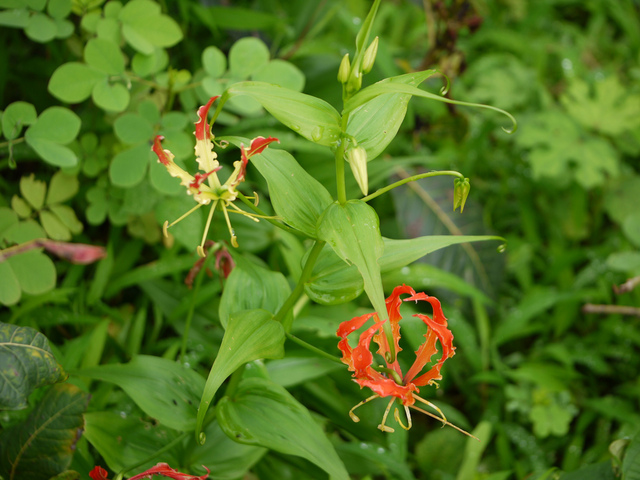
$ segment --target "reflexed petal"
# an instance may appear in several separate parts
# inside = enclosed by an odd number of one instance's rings
[[[213,103],[219,96],[214,96],[216,97],[211,97],[209,101],[204,105],[199,108],[197,114],[199,118],[199,121],[195,123],[195,132],[196,140],[210,139],[209,125],[207,123],[207,118],[208,112],[210,108]]]
[[[373,370],[375,378],[369,379],[356,380],[356,382],[362,386],[370,389],[381,397],[393,396],[401,400],[403,405],[410,406],[414,404],[413,392],[418,392],[418,390],[414,384],[410,383],[406,385],[398,385],[393,379],[385,377],[377,371]]]
[[[174,479],[175,480],[205,480],[208,478],[210,470],[206,467],[202,466],[207,470],[207,473],[201,476],[192,475],[180,472],[172,468],[166,463],[158,463],[157,465],[141,473],[130,478],[129,480],[151,479],[155,475],[159,475]]]
[[[94,480],[109,480],[108,477],[108,472],[103,468],[99,466],[96,466],[89,472],[89,476]]]
[[[266,149],[268,145],[274,142],[279,142],[278,138],[270,137],[266,138],[262,137],[257,137],[252,140],[247,156],[250,158],[254,155],[262,153]]]
[[[217,155],[213,150],[213,144],[209,130],[209,126],[206,121],[209,110],[212,104],[218,97],[211,97],[208,103],[198,109],[198,114],[199,120],[195,125],[195,130],[196,144],[194,148],[196,159],[200,169],[206,172],[210,172],[218,168]],[[218,177],[212,177],[217,180]]]
[[[154,142],[152,149],[158,157],[158,161],[164,165],[171,176],[182,179],[180,184],[188,188],[195,181],[194,177],[180,167],[173,161],[174,155],[168,150],[162,149],[161,142],[165,137],[158,135],[154,138]]]

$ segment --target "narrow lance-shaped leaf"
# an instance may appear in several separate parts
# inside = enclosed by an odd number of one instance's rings
[[[364,282],[364,288],[373,306],[382,320],[387,319],[387,313],[378,259],[382,256],[384,249],[384,244],[380,233],[378,216],[371,206],[360,200],[350,200],[344,206],[336,202],[327,208],[318,222],[318,238],[327,242],[339,257],[346,262],[355,264]]]
[[[32,328],[13,325],[0,322],[0,395],[0,409],[13,410],[26,408],[29,395],[38,387],[63,381],[68,377],[56,360],[50,348],[46,337]]]
[[[284,330],[281,324],[272,319],[273,315],[265,310],[256,309],[239,312],[231,315],[227,327],[218,355],[212,367],[205,385],[197,415],[196,430],[196,439],[203,444],[206,438],[202,431],[206,413],[215,394],[226,378],[238,368],[248,362],[263,358],[281,358],[284,354]]]
[[[77,441],[83,429],[83,416],[90,397],[72,384],[61,384],[52,386],[25,421],[3,431],[0,435],[0,476],[7,480],[48,480],[66,470],[70,465]]]
[[[231,438],[238,442],[265,447],[286,454],[304,457],[324,470],[335,480],[346,480],[350,478],[341,460],[325,434],[311,416],[307,409],[282,387],[268,380],[256,377],[243,380],[233,398],[227,397],[221,399],[216,410],[218,421],[223,431]]]

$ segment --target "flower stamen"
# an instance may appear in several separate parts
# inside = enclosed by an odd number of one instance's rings
[[[355,415],[354,411],[361,406],[377,398],[379,398],[379,395],[374,395],[372,396],[367,398],[356,405],[349,411],[349,415],[352,420],[356,423],[360,421],[359,417]]]
[[[384,432],[391,433],[395,431],[394,429],[390,427],[385,425],[388,415],[392,406],[395,401],[395,397],[392,397],[385,410],[382,420],[380,424],[377,428]]]
[[[169,228],[175,225],[188,216],[196,210],[203,206],[204,204],[199,203],[177,219],[170,223],[167,221],[164,222],[163,227],[163,235],[168,238],[168,228]]]
[[[412,421],[409,408],[406,406],[404,406],[405,412],[407,418],[408,424],[405,426],[401,420],[400,417],[398,408],[395,408],[394,413],[394,418],[399,425],[405,430],[410,430],[412,426]]]
[[[413,405],[410,407],[426,415],[439,420],[443,422],[443,426],[447,425],[476,440],[480,441],[478,438],[462,429],[451,423],[427,411]]]
[[[238,245],[236,234],[235,236],[235,231],[232,226],[230,220],[226,206],[227,205],[221,204],[222,208],[226,223],[227,223],[228,228],[231,238],[230,240],[232,245],[236,248],[238,248],[239,244]]]
[[[213,214],[219,201],[220,200],[216,200],[213,204],[209,212],[201,243],[197,248],[197,252],[199,256],[203,258],[207,256],[203,248],[205,243],[206,239],[211,223]]]

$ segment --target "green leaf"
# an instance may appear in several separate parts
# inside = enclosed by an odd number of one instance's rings
[[[49,92],[58,99],[68,103],[78,103],[83,101],[90,97],[96,83],[100,80],[105,78],[106,75],[94,69],[83,63],[75,62],[70,62],[59,66],[53,73],[49,81],[48,88]]]
[[[288,357],[283,359],[270,361],[267,364],[267,370],[272,381],[283,387],[288,387],[307,382],[337,370],[344,370],[344,366],[332,361],[318,357]]]
[[[285,125],[309,140],[325,146],[335,146],[339,141],[341,130],[340,124],[341,118],[338,112],[328,103],[315,97],[284,88],[260,82],[240,82],[231,86],[227,91],[229,97],[237,95],[247,95],[259,102],[268,112]]]
[[[91,67],[103,73],[110,75],[119,75],[123,73],[125,68],[124,57],[118,45],[109,40],[101,38],[93,38],[88,41],[84,50],[84,57],[87,64]]]
[[[42,112],[35,123],[29,127],[25,136],[28,143],[35,140],[44,140],[63,145],[70,143],[75,139],[79,132],[81,124],[80,118],[73,112],[67,108],[54,106],[49,108]]]
[[[109,468],[116,472],[137,464],[142,460],[149,457],[167,445],[167,443],[177,436],[177,432],[164,426],[145,421],[138,415],[128,415],[124,412],[101,411],[84,414],[85,428],[83,435],[105,460]],[[172,465],[180,464],[174,449],[163,453],[162,460]],[[129,473],[133,475],[141,472],[157,464],[157,459],[154,458]]]
[[[294,64],[280,59],[275,59],[266,64],[252,76],[252,80],[263,82],[270,83],[281,87],[300,92],[304,89],[305,81],[305,76]]]
[[[217,79],[223,75],[227,68],[227,60],[223,52],[215,46],[209,46],[204,49],[202,53],[202,64],[205,71],[209,76]]]
[[[51,259],[39,251],[34,250],[13,256],[6,260],[11,267],[15,276],[20,284],[22,291],[31,295],[38,295],[49,291],[55,287],[56,279],[56,272],[55,267]]]
[[[139,52],[135,54],[132,60],[132,68],[137,75],[144,77],[157,73],[165,69],[169,61],[167,53],[163,48],[154,48],[153,52],[149,54],[144,54]]]
[[[16,9],[0,11],[0,25],[3,26],[17,28],[24,28],[28,25],[30,17],[30,13],[27,9],[23,8]]]
[[[26,102],[19,101],[9,104],[2,114],[2,131],[5,137],[9,140],[16,139],[20,134],[23,127],[34,123],[37,119],[37,113],[34,106],[31,104]]]
[[[21,218],[29,218],[33,211],[32,209],[26,201],[17,195],[14,195],[11,199],[11,207],[17,215]]]
[[[40,212],[39,213],[40,221],[47,234],[48,237],[55,240],[68,241],[72,239],[71,233],[68,228],[64,225],[58,217],[49,211],[45,210]]]
[[[29,327],[22,327],[0,322],[0,362],[3,381],[0,385],[0,410],[14,410],[26,408],[29,395],[37,388],[63,381],[68,377],[56,360],[49,346],[48,340],[44,335]]]
[[[252,163],[267,181],[269,188],[270,198],[276,214],[291,226],[309,236],[315,238],[317,221],[321,214],[332,201],[331,195],[321,184],[301,167],[292,155],[285,151],[269,148],[262,153],[251,158]]]
[[[0,474],[7,480],[27,479],[32,480],[48,480],[66,470],[70,465],[80,433],[84,424],[82,415],[87,407],[89,396],[72,384],[59,384],[50,388],[31,413],[25,422],[6,429],[0,435],[0,450],[4,453],[0,458]]]
[[[259,378],[250,378],[242,381],[233,397],[222,397],[216,408],[216,414],[220,426],[227,435],[237,441],[251,445],[263,446],[285,454],[303,457],[323,469],[334,479],[350,479],[349,475],[326,435],[311,416],[307,409],[282,387],[267,380]]]
[[[622,466],[622,473],[624,480],[640,480],[640,435],[637,434],[625,450]]]
[[[632,244],[639,248],[640,248],[640,213],[636,212],[626,217],[622,225],[622,229],[627,238],[631,241]]]
[[[62,203],[70,199],[75,196],[79,189],[79,182],[77,176],[73,175],[68,175],[61,171],[57,171],[51,179],[46,199],[46,204],[50,205],[58,203]]]
[[[21,292],[20,284],[8,262],[2,262],[0,265],[0,276],[3,280],[0,286],[0,303],[8,306],[16,304],[20,300]]]
[[[36,13],[30,17],[24,31],[28,38],[40,43],[46,43],[54,39],[57,33],[57,27],[55,22],[51,18],[44,14],[40,13]]]
[[[114,185],[125,188],[129,188],[141,182],[146,173],[150,158],[152,152],[147,144],[142,144],[135,147],[119,152],[113,159],[109,168],[109,176]]]
[[[126,144],[136,144],[148,141],[153,138],[153,127],[144,118],[137,114],[131,113],[125,113],[125,114],[117,118],[114,123],[114,133],[119,140]]]
[[[27,143],[39,156],[49,164],[59,167],[73,167],[77,165],[78,159],[75,153],[69,148],[50,140],[39,138],[30,138],[28,134],[30,130],[27,130],[27,135],[26,137]]]
[[[236,266],[232,271],[228,278],[220,301],[219,314],[221,324],[226,328],[230,316],[243,310],[258,309],[263,309],[275,314],[292,292],[288,282],[282,273],[263,268],[242,257],[235,256]]]
[[[218,354],[210,371],[198,409],[196,429],[196,437],[202,444],[205,438],[201,434],[206,413],[215,394],[225,379],[245,363],[258,359],[267,358],[281,358],[284,354],[284,330],[281,323],[272,320],[273,315],[265,310],[256,309],[239,312],[230,316],[223,340]]]
[[[150,0],[134,0],[127,3],[120,11],[118,16],[123,25],[122,33],[127,42],[138,51],[144,54],[149,55],[153,53],[155,47],[170,47],[182,40],[183,35],[178,24],[171,18],[160,13],[160,5]]]
[[[47,7],[48,14],[55,19],[61,19],[66,18],[70,14],[72,5],[72,0],[49,0]]]
[[[101,80],[97,81],[94,86],[92,92],[92,98],[97,106],[109,112],[120,112],[125,110],[129,103],[130,97],[129,92],[125,86],[119,83],[111,84],[106,77]]]
[[[145,413],[170,428],[182,431],[193,430],[195,423],[196,406],[201,392],[204,387],[204,379],[194,371],[174,361],[159,357],[142,355],[137,355],[128,364],[118,364],[106,365],[80,370],[77,375],[114,383],[122,388]]]
[[[488,421],[482,421],[471,433],[480,440],[479,442],[471,437],[467,439],[463,460],[455,480],[473,480],[476,478],[478,466],[483,452],[489,444],[492,433],[492,424]]]
[[[50,211],[58,218],[60,222],[74,234],[80,234],[83,229],[83,225],[78,219],[75,213],[75,210],[69,206],[56,204],[49,206]]]
[[[341,259],[350,264],[355,264],[364,282],[364,288],[374,308],[382,320],[387,318],[384,293],[382,287],[380,267],[378,261],[384,250],[384,245],[379,228],[379,221],[375,210],[361,200],[352,200],[343,205],[334,202],[327,208],[318,221],[318,238],[327,242]]]
[[[19,185],[20,191],[22,195],[35,210],[39,210],[43,207],[47,188],[45,182],[35,179],[35,175],[31,174],[30,176],[21,177]]]
[[[347,126],[347,133],[351,135],[357,140],[358,146],[365,148],[367,152],[367,161],[371,161],[378,156],[395,137],[405,117],[411,95],[400,93],[386,93],[373,98],[353,110],[350,114]],[[417,86],[437,72],[434,70],[426,71],[403,75],[386,79],[390,81],[413,86]]]
[[[245,79],[266,65],[269,61],[270,55],[269,50],[263,41],[254,37],[243,37],[232,45],[229,51],[229,70],[232,77],[239,79]]]

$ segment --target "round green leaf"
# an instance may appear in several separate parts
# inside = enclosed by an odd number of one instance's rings
[[[44,210],[39,213],[40,221],[46,232],[48,237],[55,240],[68,241],[72,239],[71,233],[67,227],[62,223],[58,217],[51,212],[46,210]]]
[[[30,125],[36,121],[37,117],[37,113],[34,106],[32,104],[25,102],[20,101],[9,104],[2,114],[2,131],[5,137],[11,140],[16,138],[20,135],[23,126]]]
[[[22,291],[32,295],[38,295],[46,292],[54,288],[56,280],[56,271],[53,262],[50,258],[39,251],[32,250],[22,254],[11,257],[7,260],[20,284]]]
[[[26,132],[26,140],[31,146],[30,140],[47,140],[62,145],[68,144],[75,139],[80,130],[81,122],[79,117],[69,109],[62,107],[55,106],[47,109],[39,116],[37,120]]]
[[[137,110],[141,117],[143,117],[147,122],[151,124],[155,124],[159,122],[161,118],[159,110],[157,104],[150,100],[145,100],[140,103]]]
[[[165,167],[157,161],[152,160],[150,163],[149,179],[153,188],[159,192],[169,195],[175,195],[185,191],[183,186],[173,177],[169,175]]]
[[[256,81],[261,81],[281,86],[282,87],[301,92],[304,88],[305,82],[305,76],[296,66],[288,62],[279,59],[275,59],[267,63],[266,65],[253,75],[252,79]]]
[[[236,42],[231,48],[229,52],[229,69],[232,76],[241,79],[245,79],[263,67],[269,62],[270,54],[266,45],[260,40],[254,37],[244,37]]]
[[[122,3],[118,1],[113,1],[111,2],[107,2],[105,6],[103,12],[105,18],[110,18],[117,19],[120,13],[123,8]],[[160,7],[154,4],[154,7],[158,8],[159,12]],[[97,0],[101,3],[103,1]]]
[[[74,24],[70,21],[66,19],[54,19],[56,27],[56,33],[55,37],[58,39],[64,39],[69,37],[73,34],[74,30]]]
[[[133,32],[155,47],[169,47],[178,43],[184,37],[179,26],[171,17],[164,15],[149,16],[141,17],[126,23],[125,27],[128,27],[129,33]]]
[[[130,97],[129,92],[124,85],[118,83],[111,85],[106,77],[102,80],[97,82],[94,87],[92,93],[93,100],[97,106],[107,111],[120,112],[125,110],[129,103]]]
[[[112,42],[117,45],[121,44],[121,25],[116,19],[112,18],[102,18],[97,24],[96,31],[98,38],[107,40]]]
[[[115,120],[114,125],[114,132],[120,141],[126,144],[135,144],[153,139],[153,127],[143,118],[140,115],[132,113],[126,113]]]
[[[134,55],[132,62],[133,71],[138,75],[145,77],[161,71],[168,65],[168,56],[165,50],[161,48],[155,48],[151,54],[144,54],[139,52]]]
[[[29,8],[40,12],[44,10],[47,0],[22,0],[22,4]]]
[[[150,0],[131,0],[122,8],[117,12],[119,20],[125,23],[133,22],[140,18],[150,16],[156,16],[161,14],[161,7],[157,3]]]
[[[121,51],[117,45],[111,41],[103,38],[92,38],[87,44],[84,51],[84,56],[85,60],[89,66],[94,68],[99,71],[111,75],[119,75],[123,73],[125,68],[124,59]]]
[[[169,112],[163,116],[162,121],[162,125],[164,129],[173,130],[182,130],[186,127],[189,122],[187,115],[181,112]]]
[[[90,96],[96,82],[106,77],[104,74],[82,63],[76,62],[71,62],[62,65],[55,70],[48,84],[48,89],[51,94],[62,101],[70,103],[77,103],[85,100]]]
[[[226,71],[227,65],[227,61],[223,52],[215,46],[209,46],[202,52],[202,64],[205,71],[208,75],[214,78],[219,78]]]
[[[24,8],[16,9],[0,11],[0,25],[9,27],[18,28],[24,28],[28,25],[30,17],[30,12]]]
[[[0,276],[3,280],[0,284],[0,304],[7,305],[15,305],[20,299],[21,295],[21,291],[19,283],[9,263],[3,261],[0,265]]]
[[[37,154],[49,164],[60,167],[73,167],[77,165],[78,161],[76,154],[69,148],[49,140],[37,138],[30,139],[27,134],[27,143]]]
[[[55,19],[62,19],[67,17],[71,11],[72,4],[71,0],[49,0],[47,8],[49,15]]]
[[[54,21],[46,15],[41,13],[37,13],[30,18],[24,31],[28,38],[40,43],[45,43],[54,39],[57,33],[57,27]]]
[[[17,223],[16,223],[7,228],[2,234],[2,238],[11,243],[23,243],[32,240],[46,237],[46,234],[40,225],[32,219]]]
[[[80,25],[83,29],[91,33],[96,33],[98,22],[102,19],[101,14],[99,10],[94,10],[84,15],[81,20]]]
[[[147,144],[143,144],[123,151],[117,154],[112,160],[109,171],[109,175],[111,180],[114,185],[127,188],[135,185],[142,181],[146,172],[150,157],[152,152]]]
[[[11,209],[7,207],[0,207],[0,239],[5,231],[10,227],[17,224],[19,220],[17,214]]]
[[[79,182],[76,175],[68,175],[60,171],[54,174],[49,184],[49,188],[46,200],[46,205],[51,205],[57,203],[62,203],[70,199],[78,192],[79,186]]]
[[[137,30],[131,26],[127,24],[123,24],[122,28],[122,32],[123,36],[127,42],[136,50],[140,53],[147,55],[152,55],[155,49],[154,45],[150,42],[141,34]]]
[[[47,187],[45,182],[34,179],[36,175],[32,174],[29,177],[25,176],[20,179],[19,187],[22,195],[35,210],[39,210],[43,207]]]

